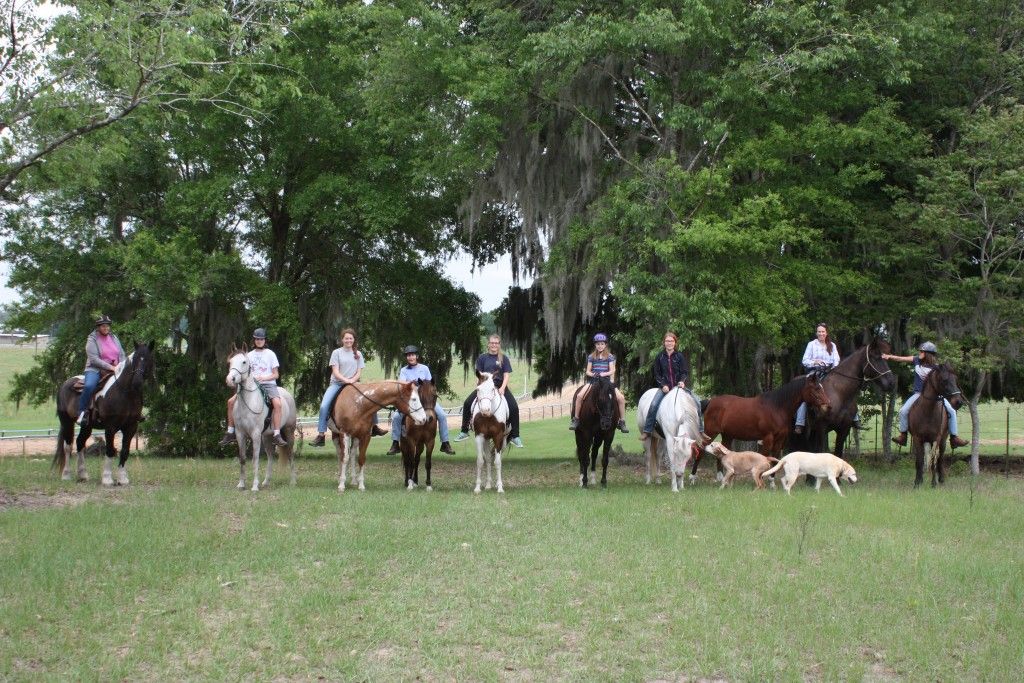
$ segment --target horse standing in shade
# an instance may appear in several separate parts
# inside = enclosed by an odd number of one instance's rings
[[[712,440],[721,433],[723,446],[731,450],[735,439],[747,441],[761,441],[761,454],[778,458],[785,445],[796,411],[802,401],[817,408],[820,414],[827,414],[830,409],[829,400],[816,373],[798,376],[776,389],[754,397],[743,397],[732,395],[717,396],[708,401],[704,414],[705,432]],[[691,472],[691,482],[695,476],[700,459],[699,454],[694,460]],[[720,462],[716,460],[721,471]]]
[[[590,483],[596,483],[596,466],[599,447],[603,446],[601,487],[606,487],[610,447],[613,441],[618,417],[618,406],[613,384],[608,376],[602,376],[591,387],[579,409],[578,418],[579,422],[575,432],[578,459],[580,466],[580,486],[586,488],[588,484],[588,461],[590,468]]]
[[[372,427],[371,417],[378,409],[392,406],[400,412],[410,417],[416,425],[423,425],[428,419],[421,403],[417,385],[411,382],[389,380],[364,384],[358,383],[345,386],[337,396],[331,410],[331,417],[328,423],[339,459],[339,492],[345,491],[345,468],[353,449],[353,440],[359,443],[357,482],[359,490],[365,490],[365,471],[366,453]]]
[[[914,484],[915,488],[922,484],[925,467],[930,471],[932,487],[945,482],[945,467],[944,456],[948,433],[948,415],[942,401],[947,399],[956,411],[962,404],[962,397],[954,370],[947,364],[942,364],[930,372],[925,380],[921,394],[910,410],[908,417],[909,429],[912,440],[911,451],[915,457],[916,473]]]
[[[491,373],[482,373],[477,371],[478,382],[471,421],[477,447],[477,475],[474,493],[481,493],[481,475],[485,460],[487,469],[486,490],[491,488],[491,467],[493,462],[496,472],[496,493],[504,493],[502,477],[502,454],[508,443],[508,437],[511,427],[508,421],[509,415],[509,405],[504,396],[499,394]]]
[[[873,383],[883,392],[892,391],[896,385],[896,379],[887,363],[881,356],[890,352],[892,347],[886,342],[876,338],[869,345],[859,348],[831,369],[821,382],[831,408],[825,416],[810,411],[807,430],[804,435],[791,434],[788,451],[825,452],[827,444],[827,436],[830,431],[836,431],[834,454],[842,459],[846,439],[853,426],[857,408],[857,397],[865,383]],[[813,478],[809,478],[809,483],[813,483]]]
[[[677,387],[670,390],[658,406],[657,424],[661,429],[664,436],[664,451],[662,451],[657,429],[648,438],[643,440],[647,468],[646,475],[646,483],[651,484],[652,473],[657,475],[658,469],[657,455],[663,452],[668,462],[673,492],[685,487],[684,477],[687,463],[698,454],[702,440],[700,433],[698,413],[700,406],[691,394]],[[637,418],[641,433],[655,393],[661,388],[652,388],[645,392],[639,400]]]
[[[245,351],[232,348],[226,384],[237,391],[232,414],[239,451],[240,478],[236,488],[245,490],[245,471],[246,453],[251,442],[253,457],[253,477],[251,492],[259,491],[259,468],[261,448],[267,455],[266,474],[261,486],[267,486],[271,479],[273,462],[276,449],[273,439],[273,429],[271,419],[271,409],[252,374],[252,369]],[[282,447],[290,465],[290,481],[293,486],[296,482],[296,474],[294,453],[297,412],[295,400],[285,388],[278,388],[281,400],[281,436],[289,445]]]
[[[418,474],[421,455],[426,451],[425,469],[426,473],[426,489],[432,492],[431,475],[432,454],[438,425],[435,415],[436,391],[433,382],[429,380],[417,380],[420,401],[427,416],[427,421],[420,425],[408,414],[403,417],[400,444],[404,469],[404,482],[410,491],[418,485]]]
[[[135,344],[135,350],[127,358],[117,373],[109,378],[95,398],[89,421],[80,430],[76,441],[77,461],[77,477],[79,481],[88,481],[84,455],[85,445],[94,427],[104,428],[106,453],[102,474],[102,484],[106,486],[130,484],[125,468],[130,450],[130,444],[135,435],[142,416],[144,381],[155,377],[152,355],[155,341],[148,344]],[[70,463],[71,447],[78,411],[81,377],[73,377],[62,384],[57,393],[57,413],[60,423],[56,453],[52,463],[55,469],[59,469],[64,480],[71,480]],[[114,437],[118,432],[122,436],[116,483],[111,471],[115,454]]]

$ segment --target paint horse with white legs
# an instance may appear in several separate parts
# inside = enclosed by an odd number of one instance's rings
[[[345,476],[346,464],[353,454],[354,442],[359,444],[357,475],[358,489],[365,490],[365,471],[366,453],[373,425],[372,415],[382,408],[393,407],[401,413],[410,417],[415,425],[421,425],[427,422],[427,415],[419,396],[419,389],[416,383],[400,381],[382,381],[371,383],[358,383],[346,385],[337,396],[331,410],[331,417],[328,423],[339,459],[339,492],[345,491]]]
[[[253,478],[251,491],[259,491],[259,467],[261,448],[267,455],[266,475],[261,485],[267,486],[271,479],[273,461],[276,449],[273,439],[273,427],[270,419],[272,409],[255,379],[245,351],[232,348],[229,359],[229,369],[226,379],[226,385],[237,390],[232,414],[239,451],[240,478],[237,487],[240,491],[245,489],[245,464],[248,447],[251,442],[253,457]],[[294,450],[297,413],[295,400],[285,388],[279,388],[281,403],[281,435],[288,445],[281,448],[290,465],[291,485],[296,483]]]
[[[477,475],[474,493],[480,493],[482,470],[486,460],[487,476],[485,489],[489,490],[492,484],[491,467],[493,462],[496,473],[496,493],[504,493],[502,477],[502,454],[507,446],[510,431],[508,402],[495,385],[492,374],[477,371],[478,382],[471,421],[477,447]]]
[[[85,445],[94,428],[102,428],[105,433],[106,454],[101,482],[105,486],[130,484],[125,469],[131,443],[142,417],[144,381],[155,377],[152,353],[155,341],[148,344],[135,344],[135,350],[127,358],[116,374],[111,375],[95,398],[90,418],[81,428],[76,441],[78,481],[88,481],[84,455]],[[53,466],[61,471],[63,479],[70,480],[72,476],[70,467],[71,445],[74,436],[82,377],[73,377],[62,384],[57,393],[57,416],[61,424]],[[120,457],[115,481],[111,470],[115,454],[114,437],[119,432],[121,437]]]
[[[693,395],[677,387],[669,391],[659,405],[656,424],[661,428],[665,444],[656,430],[643,442],[646,466],[646,483],[651,484],[652,475],[658,476],[658,456],[662,453],[667,461],[673,492],[685,487],[684,478],[687,464],[698,455],[702,442],[699,424],[699,405]],[[651,388],[640,397],[637,416],[639,428],[642,433],[650,406],[659,388]]]
[[[416,380],[421,403],[428,420],[424,424],[417,424],[411,416],[405,415],[402,420],[402,431],[400,435],[400,446],[403,462],[405,484],[408,490],[412,490],[418,486],[418,476],[421,457],[425,450],[426,490],[432,491],[431,473],[432,463],[432,456],[438,425],[435,415],[435,409],[437,396],[435,386],[431,380]]]

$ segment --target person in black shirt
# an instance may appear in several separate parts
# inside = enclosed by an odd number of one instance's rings
[[[509,407],[509,425],[510,429],[509,438],[512,444],[519,448],[525,447],[519,435],[519,409],[513,393],[507,387],[512,369],[509,359],[500,349],[500,336],[493,334],[488,338],[488,352],[479,356],[476,362],[476,371],[492,373],[494,384],[499,388],[499,393],[504,395]],[[472,415],[473,403],[477,395],[474,390],[464,402],[462,414],[462,425],[460,434],[455,437],[454,441],[458,442],[469,438],[470,422]]]

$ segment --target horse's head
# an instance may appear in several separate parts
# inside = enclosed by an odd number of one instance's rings
[[[820,376],[816,373],[807,374],[803,388],[801,390],[801,400],[809,405],[816,407],[820,413],[825,414],[830,411],[831,405],[820,380]]]
[[[615,390],[610,378],[606,376],[602,376],[598,380],[591,388],[590,392],[600,419],[600,425],[602,430],[607,430],[613,427],[616,421],[617,413],[617,401],[615,395]]]
[[[476,393],[476,398],[477,408],[481,414],[488,416],[492,415],[498,406],[498,388],[494,385],[492,373],[477,372],[478,382]]]
[[[133,389],[141,391],[144,381],[155,379],[155,369],[152,352],[155,347],[155,339],[147,344],[135,343],[131,366],[131,384]]]
[[[226,378],[227,387],[236,388],[244,382],[251,375],[251,368],[246,353],[240,349],[233,348],[228,360],[229,369]]]
[[[427,419],[427,414],[423,406],[420,396],[418,382],[399,382],[399,389],[398,394],[394,400],[394,404],[398,411],[411,417],[413,421],[416,425],[421,425],[426,423]]]
[[[959,409],[963,403],[962,394],[957,382],[957,377],[954,371],[950,365],[943,363],[930,373],[929,380],[934,376],[935,388],[938,394],[947,400],[954,409]]]
[[[690,461],[699,457],[701,451],[699,441],[686,434],[679,436],[672,436],[668,437],[667,442],[669,465],[673,474],[681,475]]]
[[[891,354],[891,345],[882,339],[876,337],[864,350],[864,362],[861,368],[861,376],[863,380],[873,382],[883,392],[890,392],[896,388],[896,378],[881,354]]]
[[[432,380],[417,379],[416,383],[420,400],[423,408],[427,415],[428,421],[433,418],[437,399],[436,388]]]

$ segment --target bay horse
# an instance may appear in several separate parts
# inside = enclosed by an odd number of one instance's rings
[[[365,490],[365,471],[366,453],[372,427],[371,416],[381,408],[393,407],[411,418],[416,425],[423,425],[428,419],[421,403],[417,385],[412,382],[390,380],[370,383],[356,383],[347,385],[340,391],[335,400],[328,425],[331,430],[339,461],[339,492],[345,492],[345,468],[353,447],[353,439],[359,443],[359,449],[357,474],[358,490]]]
[[[945,467],[944,456],[948,433],[948,415],[943,404],[943,399],[947,399],[955,410],[963,404],[962,395],[957,383],[957,378],[952,368],[947,364],[942,364],[930,372],[925,380],[921,394],[910,410],[908,417],[909,429],[912,440],[911,451],[915,457],[916,473],[914,484],[915,488],[922,484],[925,467],[930,471],[932,487],[945,482]]]
[[[768,391],[754,397],[742,397],[734,395],[722,395],[711,398],[704,411],[704,432],[712,440],[721,433],[723,446],[731,450],[735,439],[746,441],[761,441],[761,454],[778,458],[786,443],[795,414],[802,401],[816,407],[821,415],[830,411],[829,399],[824,390],[818,372],[798,376],[774,390]],[[694,460],[691,472],[691,482],[695,476],[700,459],[699,454]],[[716,459],[720,469],[720,460]]]
[[[417,424],[413,418],[407,414],[403,417],[400,445],[405,473],[404,482],[408,490],[414,489],[418,484],[418,473],[421,456],[425,450],[426,489],[432,492],[431,475],[432,456],[438,424],[435,415],[435,408],[437,397],[434,383],[429,380],[417,380],[420,401],[428,419],[422,424]]]
[[[650,485],[652,474],[658,474],[658,455],[663,454],[668,461],[673,493],[685,487],[684,477],[687,463],[698,454],[702,440],[700,432],[698,411],[700,407],[695,398],[685,390],[675,387],[668,392],[658,407],[657,424],[661,427],[664,437],[664,451],[660,445],[661,438],[656,431],[643,441],[647,468],[646,473],[646,483]],[[661,388],[653,388],[646,391],[640,398],[637,415],[638,425],[642,433],[647,414],[656,392]]]
[[[886,362],[881,356],[891,351],[891,346],[883,340],[876,338],[868,345],[858,349],[845,358],[827,373],[821,384],[829,400],[830,410],[824,416],[809,410],[808,426],[805,435],[791,434],[788,451],[826,452],[827,434],[832,430],[836,433],[833,453],[842,459],[845,442],[854,423],[854,417],[857,412],[857,398],[865,383],[872,383],[883,392],[892,391],[896,385],[896,378]]]
[[[251,491],[256,492],[260,491],[259,470],[261,449],[267,453],[267,466],[263,486],[267,486],[271,480],[273,460],[277,449],[274,443],[270,407],[252,374],[252,369],[244,349],[233,348],[229,356],[229,370],[224,382],[237,391],[232,411],[239,454],[240,477],[237,486],[240,491],[245,489],[245,467],[247,450],[251,443],[253,464],[253,478]],[[293,486],[296,482],[294,449],[297,424],[297,410],[294,398],[284,387],[278,387],[281,403],[281,436],[289,445],[282,447],[290,466],[290,479]]]
[[[603,446],[601,487],[607,487],[607,473],[610,449],[614,438],[618,416],[618,405],[613,384],[608,376],[603,376],[591,385],[580,406],[577,417],[579,422],[575,432],[577,455],[580,466],[579,485],[585,489],[588,485],[588,462],[590,469],[590,483],[596,483],[596,467],[598,450]]]
[[[508,444],[508,436],[510,431],[508,402],[495,385],[491,373],[477,371],[478,382],[471,421],[477,447],[477,475],[474,493],[481,493],[481,475],[485,460],[487,469],[486,491],[491,488],[491,468],[493,463],[496,473],[496,493],[504,493],[502,477],[502,454]]]
[[[115,374],[108,379],[95,397],[90,419],[80,430],[76,441],[78,481],[88,481],[84,452],[85,445],[94,428],[101,427],[105,433],[105,459],[102,472],[102,486],[129,485],[125,467],[129,455],[131,442],[135,435],[142,416],[144,381],[155,377],[152,352],[155,346],[155,340],[146,344],[134,344],[135,348]],[[75,387],[83,378],[79,376],[66,380],[58,389],[56,413],[60,423],[56,452],[51,466],[61,471],[62,480],[71,480],[70,463],[71,445],[79,412],[78,403],[81,389]],[[111,471],[115,454],[114,437],[118,432],[121,436],[121,447],[116,482]]]

